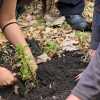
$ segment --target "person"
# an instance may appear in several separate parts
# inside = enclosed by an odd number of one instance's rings
[[[89,64],[85,70],[84,71],[79,81],[76,86],[72,91],[71,93],[66,100],[90,100],[99,93],[100,93],[100,20],[99,22],[100,16],[100,9],[99,11],[100,5],[100,0],[96,0],[95,3],[94,11],[93,26],[92,42],[91,46],[92,48],[93,50],[94,48],[95,54],[92,58]]]
[[[86,0],[58,0],[57,6],[59,10],[61,15],[64,16],[65,16],[66,20],[74,29],[85,30],[88,26],[88,24],[84,18],[83,19],[82,13],[84,9],[85,4],[84,1]]]
[[[25,40],[24,36],[21,31],[16,21],[16,17],[15,14],[16,10],[16,6],[17,0],[0,0],[0,27],[2,30],[6,38],[15,46],[18,44],[19,44],[24,47],[25,47],[25,54],[31,57],[32,58],[29,62],[31,66],[32,63],[34,66],[34,70],[38,69],[37,68],[37,65],[35,61],[35,59],[32,55],[31,51],[28,46],[27,42]],[[10,71],[7,69],[3,67],[0,67],[0,86],[5,86],[13,84],[16,80],[16,78],[14,74]]]

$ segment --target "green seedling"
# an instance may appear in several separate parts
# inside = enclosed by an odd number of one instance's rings
[[[44,21],[43,17],[37,17],[37,21],[40,27],[40,25],[45,25],[45,19]]]
[[[89,37],[87,33],[83,32],[75,32],[75,34],[78,39],[79,43],[79,47],[82,49],[86,49],[88,47],[86,47],[88,43]]]
[[[20,45],[17,45],[16,48],[16,54],[18,59],[21,66],[19,70],[19,73],[18,73],[23,81],[30,80],[32,80],[33,83],[36,83],[36,67],[37,65],[36,64],[32,65],[31,64],[32,59],[30,58],[32,57],[28,56],[29,55],[25,53],[25,48],[27,48]],[[34,86],[36,85],[34,84],[33,84]],[[34,67],[35,67],[35,68],[34,69]]]
[[[87,35],[87,32],[76,32],[75,34],[78,39],[79,43],[79,48],[81,49],[85,56],[82,58],[82,62],[88,63],[90,59],[88,58],[90,58],[88,53],[89,47],[90,38],[90,34],[88,33]]]
[[[70,27],[68,23],[65,21],[62,25],[62,27],[66,29],[66,27],[69,28]]]
[[[48,54],[53,54],[57,53],[57,51],[59,48],[58,44],[52,41],[47,41],[44,47],[44,51]]]

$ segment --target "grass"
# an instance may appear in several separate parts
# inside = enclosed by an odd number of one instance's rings
[[[85,51],[88,49],[89,41],[89,33],[77,31],[76,30],[75,35],[77,38],[79,42],[79,48]]]
[[[45,51],[48,55],[52,54],[52,55],[57,53],[58,49],[59,49],[59,45],[55,42],[51,41],[47,41],[43,49],[44,49],[44,53]]]

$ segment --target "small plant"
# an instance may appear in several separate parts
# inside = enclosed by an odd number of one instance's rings
[[[44,51],[49,55],[52,55],[57,53],[57,51],[59,48],[58,44],[52,41],[47,41],[44,47]]]
[[[36,79],[36,68],[33,68],[37,66],[37,65],[33,64],[35,65],[31,65],[31,62],[32,60],[30,56],[27,56],[29,55],[25,53],[25,48],[27,48],[20,45],[17,45],[16,48],[16,54],[20,64],[21,64],[21,68],[20,66],[19,71],[18,73],[23,81],[29,80],[33,80],[31,81],[35,84],[33,84],[35,87]]]
[[[88,49],[89,39],[89,34],[88,34],[84,32],[75,32],[76,37],[77,37],[79,42],[79,46],[82,50],[86,51]]]
[[[83,55],[81,59],[82,61],[83,62],[88,63],[90,59],[88,49],[89,49],[89,45],[90,37],[89,32],[88,34],[85,32],[76,32],[75,34],[78,39],[79,43],[79,47],[82,51],[84,55],[84,57]]]
[[[66,29],[66,27],[69,28],[70,26],[66,21],[62,24],[62,28]]]
[[[41,25],[45,25],[45,19],[44,21],[43,17],[37,17],[37,21],[39,26]]]

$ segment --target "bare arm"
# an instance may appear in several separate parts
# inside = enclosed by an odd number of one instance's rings
[[[21,31],[19,27],[16,23],[14,23],[9,25],[5,28],[4,33],[6,37],[10,42],[16,46],[18,44],[22,45],[23,46],[27,46],[25,49],[26,55],[29,55],[32,59],[31,64],[35,65],[34,66],[33,70],[35,71],[37,69],[37,65],[33,56],[32,55],[32,54],[25,40],[24,36]],[[3,4],[0,10],[0,25],[2,29],[6,24],[7,24],[11,22],[15,22],[16,20],[15,16],[16,4],[17,0],[4,0]]]

